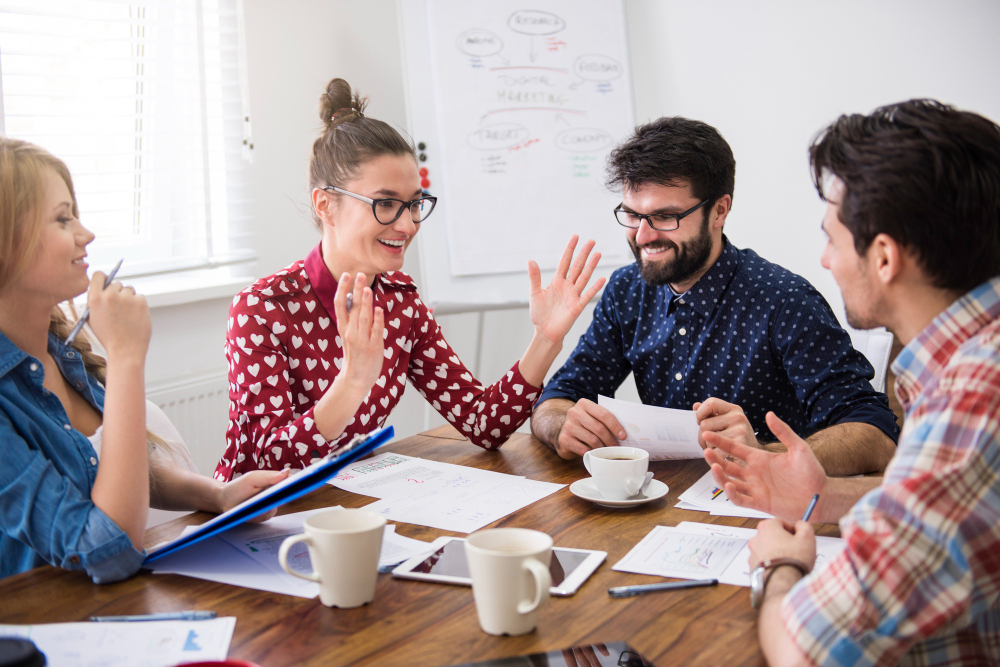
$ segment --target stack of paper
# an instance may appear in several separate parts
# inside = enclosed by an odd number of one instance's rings
[[[636,447],[648,451],[652,460],[698,459],[703,457],[703,451],[698,442],[699,427],[693,410],[684,410],[652,406],[600,396],[597,403],[611,412],[626,431],[626,439],[619,441],[621,445]]]
[[[614,565],[613,570],[627,572],[685,579],[717,579],[720,583],[748,587],[750,583],[749,549],[746,543],[756,535],[756,529],[731,527],[691,522],[683,522],[676,527],[656,526],[624,558]],[[824,563],[838,555],[844,547],[844,539],[821,536],[817,538],[817,557],[814,569],[822,567]]]
[[[716,485],[710,471],[688,489],[680,494],[679,501],[675,506],[680,509],[684,509],[707,512],[715,516],[727,516],[751,518],[773,518],[771,514],[738,506],[728,499],[724,491]]]
[[[385,452],[373,458],[351,464],[329,482],[340,489],[381,499],[364,508],[382,514],[390,520],[426,526],[463,533],[471,533],[561,489],[566,485],[531,480],[521,477]]]
[[[318,584],[290,575],[281,568],[277,555],[282,542],[288,537],[302,533],[304,520],[314,514],[343,508],[337,506],[284,515],[260,524],[243,524],[226,532],[146,565],[159,574],[179,574],[195,578],[301,597],[312,598],[319,594]],[[395,534],[395,525],[390,524],[385,527],[379,565],[383,567],[393,566],[414,556],[429,552],[431,547],[429,543]],[[289,565],[295,570],[303,573],[313,571],[306,544],[298,543],[290,550]]]

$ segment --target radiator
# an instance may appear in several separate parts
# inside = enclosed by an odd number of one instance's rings
[[[161,408],[174,424],[191,453],[201,474],[211,475],[224,451],[229,406],[227,373],[224,369],[213,373],[192,376],[147,388],[147,398]]]

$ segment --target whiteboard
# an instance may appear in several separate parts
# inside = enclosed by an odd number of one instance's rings
[[[538,261],[547,282],[571,234],[595,239],[602,258],[600,276],[634,260],[612,212],[621,197],[604,187],[606,155],[634,130],[634,115],[622,0],[554,0],[533,2],[448,0],[400,1],[400,14],[409,126],[432,194],[439,197],[438,207],[417,236],[421,266],[420,285],[424,299],[444,312],[526,303],[528,294],[527,261]]]

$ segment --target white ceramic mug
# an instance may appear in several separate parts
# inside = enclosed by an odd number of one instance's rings
[[[320,513],[309,517],[304,522],[304,533],[287,538],[281,545],[278,556],[282,568],[291,575],[319,583],[321,603],[329,607],[351,608],[361,606],[373,600],[377,581],[378,565],[386,518],[376,513],[357,509],[345,509]],[[314,572],[304,574],[293,570],[287,562],[289,550],[298,542],[306,542]]]
[[[624,446],[598,448],[586,452],[583,458],[584,466],[592,476],[594,483],[602,497],[609,500],[624,500],[636,495],[641,489],[644,483],[649,461],[649,453],[642,449]]]
[[[467,537],[465,550],[471,575],[474,598],[480,625],[485,632],[495,635],[520,635],[533,631],[537,624],[539,609],[548,598],[551,579],[549,571],[553,542],[551,536],[538,531],[519,528],[499,528],[479,531]]]

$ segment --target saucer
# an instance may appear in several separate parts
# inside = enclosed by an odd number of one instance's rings
[[[641,505],[663,497],[669,492],[669,487],[659,480],[651,479],[643,494],[623,500],[610,500],[602,497],[591,478],[584,478],[572,483],[569,488],[570,492],[579,497],[605,507],[616,509]]]

